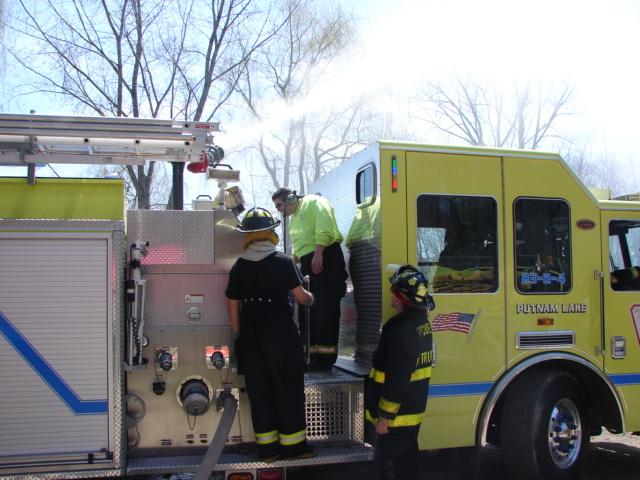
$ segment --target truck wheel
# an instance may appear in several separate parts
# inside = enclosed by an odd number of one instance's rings
[[[586,401],[583,391],[574,377],[564,372],[545,369],[526,374],[515,381],[507,395],[501,418],[500,429],[501,446],[506,470],[511,479],[539,479],[564,480],[577,477],[586,456],[590,440]]]

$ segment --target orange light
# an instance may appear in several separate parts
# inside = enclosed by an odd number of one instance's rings
[[[554,325],[554,319],[552,318],[538,318],[537,321],[537,325],[540,326],[550,326]]]
[[[227,478],[227,480],[253,480],[254,478],[253,474],[248,472],[241,472],[237,473],[231,473]]]

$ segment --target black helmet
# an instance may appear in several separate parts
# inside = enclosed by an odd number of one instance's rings
[[[263,231],[273,229],[280,224],[280,220],[275,221],[268,210],[261,208],[253,208],[246,213],[243,218],[241,224],[236,227],[236,230],[240,232],[246,233]]]
[[[428,282],[422,273],[414,267],[410,265],[404,265],[389,279],[391,283],[391,290],[400,294],[418,308],[433,308],[431,305],[433,301],[427,290]]]

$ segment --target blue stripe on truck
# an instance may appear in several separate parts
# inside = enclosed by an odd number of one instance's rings
[[[51,389],[68,407],[73,413],[78,415],[89,414],[103,414],[108,412],[108,404],[107,400],[81,400],[79,396],[75,392],[46,360],[9,320],[0,310],[0,332],[13,347],[45,382]]]
[[[487,394],[495,382],[468,382],[470,383],[446,384],[433,384],[429,386],[429,397],[442,397],[457,396],[480,395]]]

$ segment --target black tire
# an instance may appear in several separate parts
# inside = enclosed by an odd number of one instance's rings
[[[514,382],[506,396],[500,424],[500,437],[505,467],[509,477],[514,480],[532,479],[563,480],[577,478],[586,459],[590,438],[589,434],[588,411],[584,393],[575,378],[568,373],[549,369],[544,369],[525,374]]]

